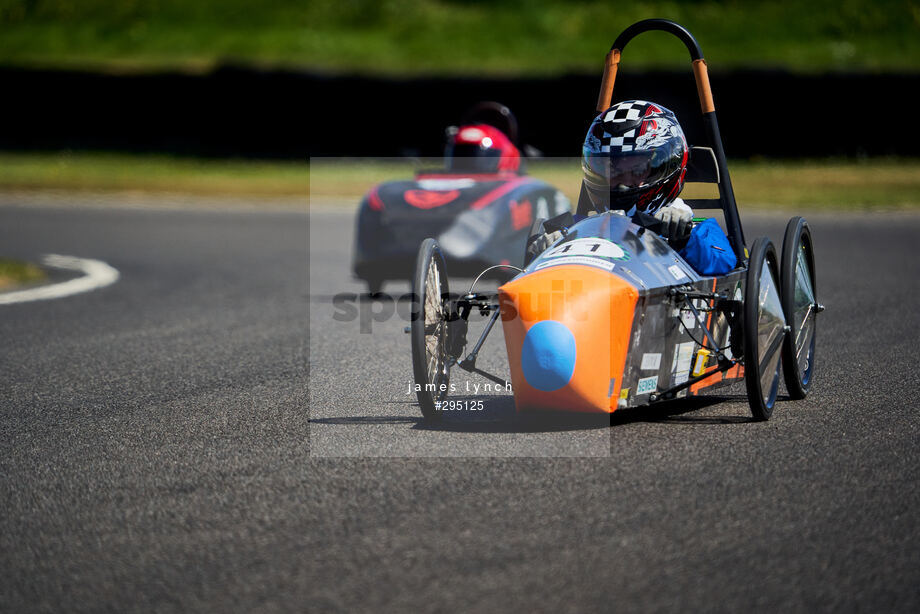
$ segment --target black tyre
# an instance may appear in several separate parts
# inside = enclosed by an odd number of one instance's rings
[[[750,255],[744,296],[743,317],[745,379],[749,403],[754,419],[767,420],[771,416],[777,395],[783,341],[785,336],[785,322],[778,284],[779,274],[776,250],[768,238],[759,238],[754,242]]]
[[[413,283],[413,300],[410,331],[414,377],[419,405],[425,418],[433,420],[441,417],[441,403],[445,400],[449,386],[449,372],[451,361],[448,354],[449,332],[448,294],[449,290],[445,261],[436,240],[429,238],[422,243],[418,255]]]
[[[800,217],[793,217],[787,225],[782,251],[781,290],[782,305],[790,331],[784,342],[782,359],[784,378],[789,395],[792,399],[802,399],[806,397],[813,378],[815,362],[816,332],[816,316],[821,308],[816,299],[816,282],[813,244],[807,221]]]

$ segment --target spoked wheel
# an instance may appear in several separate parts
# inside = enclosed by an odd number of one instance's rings
[[[789,396],[794,399],[804,399],[811,385],[814,368],[816,337],[816,315],[824,308],[816,301],[816,284],[814,254],[810,231],[806,219],[795,217],[788,222],[784,239],[782,253],[781,288],[782,306],[791,330],[784,343],[782,357],[784,377]]]
[[[449,372],[451,361],[448,354],[449,332],[448,294],[449,290],[445,262],[439,246],[434,239],[428,238],[422,243],[418,255],[413,283],[413,302],[410,332],[414,375],[417,396],[423,416],[428,419],[439,419],[442,415],[441,404],[446,398],[449,387]]]
[[[781,351],[785,333],[785,320],[777,281],[779,277],[776,250],[768,238],[759,238],[754,242],[750,256],[744,298],[743,314],[745,379],[749,403],[754,417],[759,420],[768,420],[772,413],[778,391]]]

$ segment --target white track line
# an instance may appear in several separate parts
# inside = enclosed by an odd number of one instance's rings
[[[43,264],[55,268],[79,271],[86,274],[81,277],[55,284],[0,294],[0,305],[59,298],[93,290],[107,286],[118,280],[119,272],[103,261],[51,254],[44,257]]]

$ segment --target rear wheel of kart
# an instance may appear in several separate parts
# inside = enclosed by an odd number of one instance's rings
[[[764,237],[756,240],[751,250],[745,288],[743,314],[745,379],[749,403],[755,420],[768,420],[772,414],[779,386],[781,350],[785,334],[785,322],[778,284],[779,275],[776,251],[771,241]]]
[[[806,219],[795,217],[788,222],[782,249],[781,287],[782,305],[787,324],[792,329],[784,341],[782,359],[785,383],[790,397],[794,399],[805,399],[810,387],[814,370],[816,338],[816,315],[822,308],[816,300],[816,282],[813,246],[810,232]]]
[[[449,290],[445,262],[437,242],[430,238],[422,243],[418,255],[413,283],[413,300],[410,331],[414,377],[418,401],[424,417],[432,420],[441,418],[441,404],[445,400],[449,386],[449,371],[451,364],[448,353],[449,333],[448,324],[449,314],[448,294]]]

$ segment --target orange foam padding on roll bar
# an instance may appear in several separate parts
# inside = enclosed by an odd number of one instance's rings
[[[692,64],[702,111],[704,113],[714,112],[715,110],[708,74],[708,69],[705,60],[704,59],[693,60]]]
[[[599,267],[579,265],[558,265],[537,271],[509,282],[499,288],[504,333],[517,411],[540,410],[607,413],[616,410],[629,345],[638,293],[636,288],[621,278]]]
[[[602,112],[611,106],[612,96],[618,66],[620,59],[620,50],[613,49],[607,54],[601,88],[597,105],[597,111]]]

